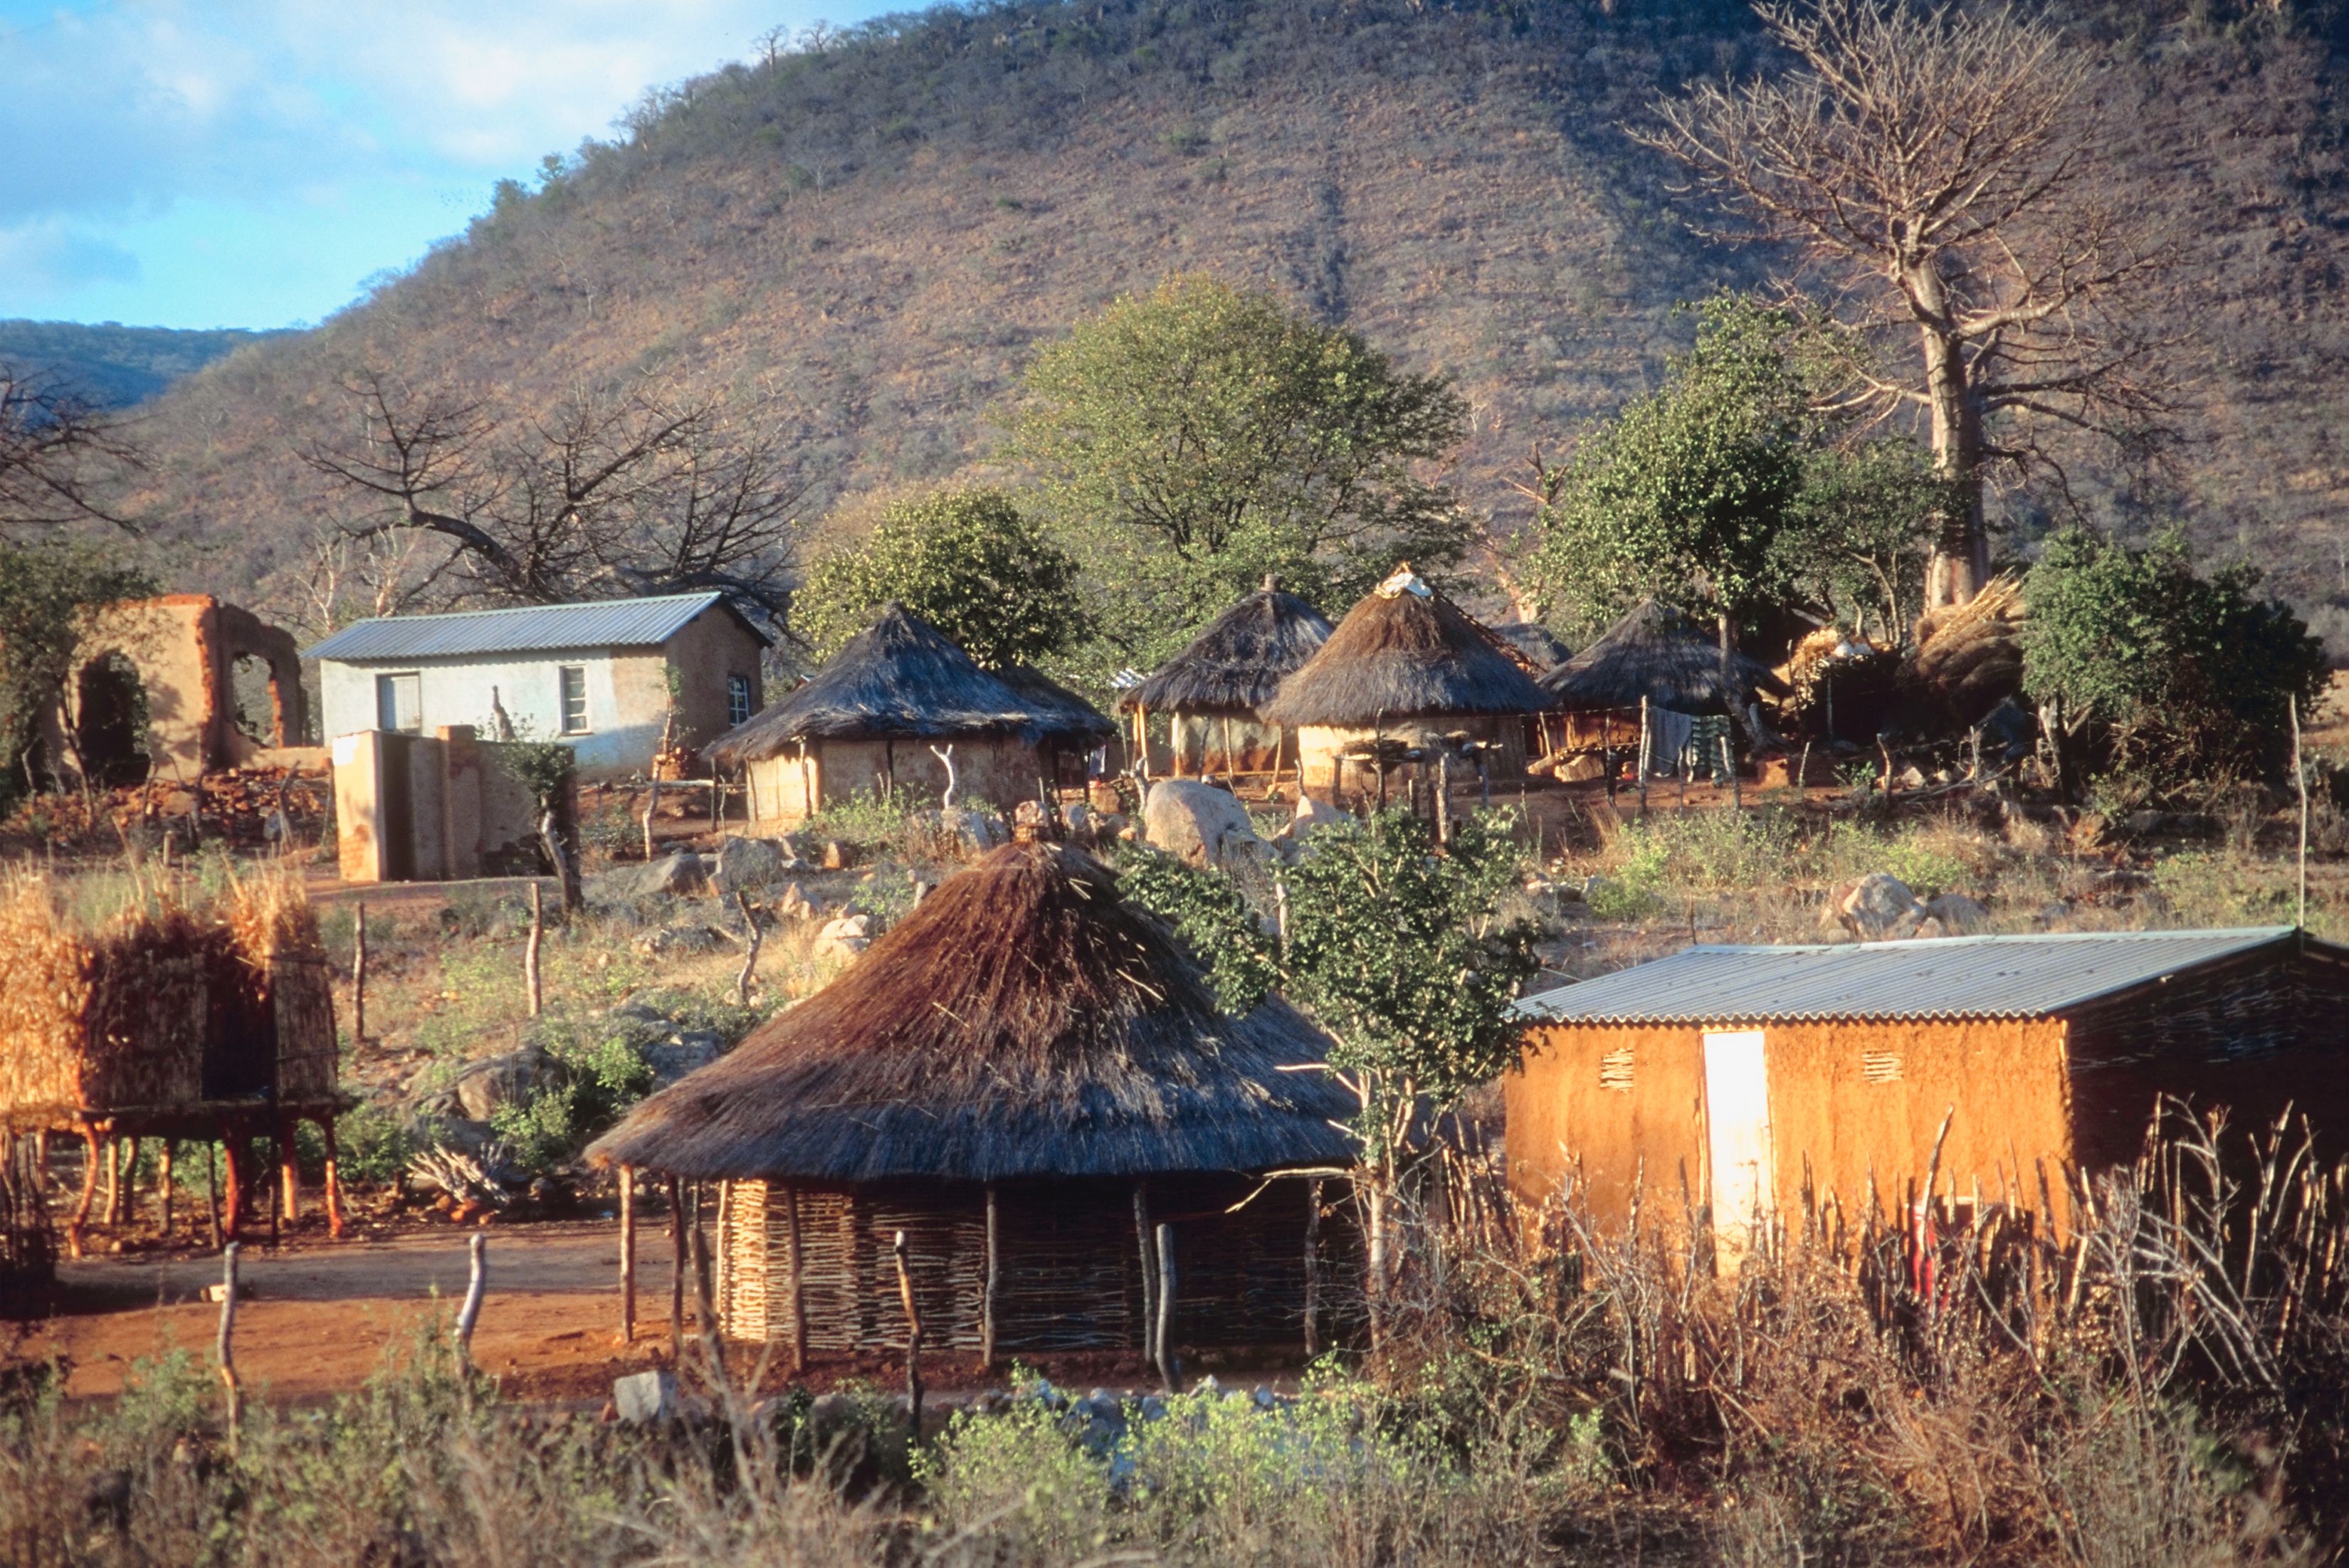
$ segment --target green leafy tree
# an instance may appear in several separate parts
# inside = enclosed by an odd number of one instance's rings
[[[36,786],[28,775],[27,757],[39,736],[43,716],[56,709],[73,674],[82,617],[91,608],[119,599],[146,596],[157,589],[144,572],[117,563],[109,552],[85,545],[56,542],[24,544],[0,543],[0,802],[11,801]]]
[[[1419,478],[1413,465],[1446,457],[1464,437],[1468,407],[1442,376],[1405,374],[1360,336],[1291,311],[1274,296],[1195,274],[1174,276],[1146,295],[1124,297],[1038,356],[1025,379],[1026,402],[1013,427],[1011,454],[1037,469],[1050,517],[1081,546],[1092,578],[1116,612],[1102,622],[1111,660],[1151,663],[1172,652],[1206,620],[1275,571],[1300,595],[1333,608],[1385,575],[1401,557],[1433,570],[1459,560],[1468,540],[1468,521],[1451,489]]]
[[[940,493],[892,507],[864,541],[821,558],[792,602],[794,626],[824,656],[868,624],[883,604],[896,600],[989,668],[1026,664],[1062,653],[1084,636],[1088,622],[1077,588],[1077,564],[998,490],[972,489]]]
[[[2160,792],[2197,780],[2273,775],[2289,758],[2289,705],[2296,698],[2304,714],[2321,698],[2331,674],[2321,644],[2290,608],[2259,593],[2260,573],[2247,563],[2224,566],[2206,578],[2197,573],[2183,540],[2172,534],[2139,550],[2074,528],[2047,540],[2025,583],[2024,687],[2066,734],[2091,741],[2097,768],[2115,784]]]
[[[1950,480],[1936,471],[1928,450],[1913,439],[1892,438],[1817,443],[1805,457],[1801,485],[1790,527],[1781,538],[1783,575],[1800,596],[1834,623],[1866,633],[1872,619],[1879,642],[1899,645],[1924,607],[1928,561],[1942,517],[1963,502]]]

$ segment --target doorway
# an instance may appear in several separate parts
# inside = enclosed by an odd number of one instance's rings
[[[74,747],[92,785],[107,789],[145,782],[152,762],[146,745],[149,713],[147,696],[136,668],[125,655],[113,651],[84,666],[77,682]]]
[[[1754,1229],[1769,1221],[1775,1191],[1764,1036],[1761,1031],[1705,1033],[1703,1042],[1711,1206],[1717,1266],[1733,1267],[1755,1241]]]

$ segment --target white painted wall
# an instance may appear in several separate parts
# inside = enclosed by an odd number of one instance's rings
[[[319,664],[323,732],[328,743],[337,737],[377,727],[377,676],[415,673],[419,678],[423,733],[453,725],[474,725],[483,739],[494,738],[492,689],[523,738],[564,740],[574,747],[582,776],[620,776],[648,769],[659,742],[665,698],[633,682],[624,707],[622,685],[614,680],[616,656],[605,651],[555,655],[532,655],[494,662],[468,657],[357,663],[322,659]],[[583,737],[562,736],[558,670],[568,665],[585,670],[589,729]]]

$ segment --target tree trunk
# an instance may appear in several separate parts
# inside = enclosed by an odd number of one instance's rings
[[[1717,614],[1719,673],[1723,700],[1733,731],[1746,727],[1735,670],[1735,651],[1734,630],[1730,615],[1724,611]],[[1748,738],[1758,742],[1758,737]]]
[[[1968,603],[1990,578],[1989,553],[1980,474],[1983,443],[1981,414],[1961,344],[1950,329],[1946,292],[1936,263],[1929,258],[1908,268],[1902,280],[1913,311],[1919,315],[1931,422],[1931,442],[1938,473],[1959,485],[1961,501],[1945,513],[1928,567],[1925,599],[1928,609]]]

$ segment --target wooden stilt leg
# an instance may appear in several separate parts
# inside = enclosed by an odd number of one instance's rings
[[[224,1191],[222,1208],[222,1234],[225,1240],[239,1240],[243,1214],[243,1176],[239,1157],[240,1135],[232,1132],[222,1140],[222,1155]]]
[[[346,1233],[339,1181],[336,1134],[334,1119],[331,1112],[318,1121],[326,1148],[323,1175],[323,1193],[331,1238],[339,1239]]]
[[[670,1176],[666,1184],[670,1213],[669,1227],[673,1266],[669,1316],[672,1356],[680,1365],[682,1357],[684,1290],[688,1265],[686,1228],[682,1184],[679,1179]]]
[[[278,1130],[278,1147],[282,1191],[282,1212],[285,1224],[290,1228],[299,1224],[300,1178],[295,1119],[288,1116],[281,1120]]]
[[[160,1189],[161,1227],[164,1239],[168,1243],[173,1231],[175,1186],[174,1160],[177,1139],[166,1138],[161,1141],[159,1150],[159,1184]]]
[[[69,1258],[78,1260],[83,1256],[82,1236],[98,1191],[98,1169],[103,1143],[98,1130],[86,1123],[78,1128],[85,1142],[85,1171],[79,1202],[67,1225],[67,1253]]]
[[[633,1343],[636,1301],[636,1172],[631,1167],[622,1166],[619,1171],[620,1267],[621,1314],[619,1342],[624,1347]]]
[[[109,1135],[105,1137],[99,1147],[102,1153],[105,1197],[100,1208],[101,1222],[110,1226],[119,1222],[121,1192],[120,1144],[119,1140]]]

